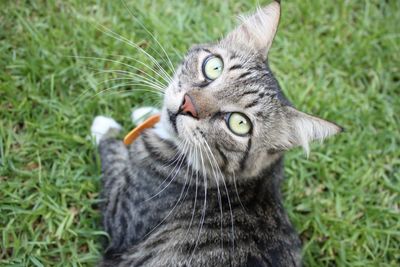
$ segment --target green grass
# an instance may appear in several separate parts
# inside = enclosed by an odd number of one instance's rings
[[[124,55],[150,63],[142,53],[98,30],[98,23],[139,44],[153,55],[158,56],[152,49],[160,50],[138,21],[144,24],[164,46],[176,66],[182,53],[193,43],[214,40],[234,27],[236,14],[254,10],[257,1],[203,1],[195,4],[188,1],[128,1],[138,20],[134,19],[121,1],[58,1],[4,1],[0,1],[0,191],[1,266],[90,266],[95,264],[101,253],[100,241],[105,235],[100,229],[97,202],[99,187],[99,160],[89,140],[89,128],[95,114],[111,115],[130,129],[129,116],[131,107],[159,102],[152,93],[130,92],[127,86],[101,94],[96,93],[119,82],[99,83],[116,75],[96,74],[97,70],[130,69],[114,62],[74,57],[81,56],[115,59],[141,68],[134,60],[112,55]],[[270,62],[286,94],[300,109],[336,122],[345,127],[347,131],[321,145],[315,144],[308,160],[298,148],[286,156],[287,179],[284,185],[285,205],[304,242],[304,259],[307,266],[398,266],[400,259],[400,118],[400,1],[283,1],[283,16],[278,34],[270,54]]]

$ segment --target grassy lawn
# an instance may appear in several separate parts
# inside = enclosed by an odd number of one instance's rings
[[[235,15],[255,9],[257,1],[238,0],[224,1],[156,1],[133,0],[127,2],[135,18],[121,1],[79,0],[20,1],[4,0],[0,2],[0,224],[1,236],[0,266],[93,266],[101,255],[100,240],[106,236],[100,229],[97,206],[99,187],[99,158],[89,139],[89,129],[94,115],[103,114],[113,116],[128,129],[132,126],[129,119],[131,107],[147,104],[160,104],[157,94],[133,89],[141,87],[128,80],[117,80],[125,70],[155,76],[135,60],[153,65],[145,55],[112,35],[107,28],[134,42],[158,59],[163,67],[168,68],[167,61],[158,45],[140,24],[145,25],[165,48],[174,65],[178,64],[182,54],[191,44],[215,40],[235,26]],[[286,159],[285,205],[304,242],[304,260],[306,266],[399,266],[400,255],[400,1],[326,1],[283,1],[283,13],[280,29],[270,54],[270,63],[284,91],[299,109],[337,122],[348,131],[322,144],[314,144],[308,160],[299,148],[288,153]],[[121,70],[118,74],[104,70]],[[136,70],[126,64],[142,70]]]

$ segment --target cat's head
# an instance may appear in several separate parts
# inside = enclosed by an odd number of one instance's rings
[[[161,123],[177,143],[185,144],[189,142],[191,149],[186,151],[189,160],[193,162],[195,168],[206,168],[217,171],[217,166],[211,166],[210,162],[217,165],[226,175],[234,173],[243,177],[254,176],[281,156],[282,152],[296,146],[302,146],[308,154],[309,142],[322,139],[340,132],[342,128],[335,124],[296,110],[283,94],[267,63],[267,56],[279,24],[280,6],[279,2],[274,2],[265,7],[258,9],[256,13],[242,20],[242,24],[220,41],[215,43],[195,46],[190,49],[173,78],[173,82],[166,88]]]

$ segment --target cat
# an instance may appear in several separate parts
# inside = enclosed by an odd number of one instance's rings
[[[126,145],[114,136],[122,127],[111,118],[99,116],[94,120],[92,131],[98,141],[102,167],[102,208],[103,226],[111,238],[105,250],[101,266],[301,266],[301,242],[282,205],[280,187],[283,177],[283,152],[301,145],[308,154],[310,141],[323,139],[343,131],[340,126],[297,110],[283,94],[268,65],[267,56],[279,24],[280,14],[280,3],[275,1],[242,20],[241,24],[224,38],[216,43],[192,46],[183,60],[165,91],[160,122],[153,128],[145,130],[131,145]]]

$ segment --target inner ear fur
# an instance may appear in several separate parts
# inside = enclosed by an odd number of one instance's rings
[[[226,36],[227,37],[221,41],[232,45],[238,45],[258,52],[266,59],[278,27],[280,18],[280,2],[275,1],[262,8],[258,8],[255,13],[247,17],[241,17],[242,24]]]
[[[322,141],[324,139],[334,135],[343,131],[342,127],[332,122],[322,119],[318,117],[307,114],[296,109],[292,107],[286,107],[289,120],[288,140],[291,146],[302,146],[308,156],[309,152],[309,143],[316,140]]]

